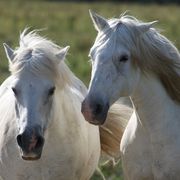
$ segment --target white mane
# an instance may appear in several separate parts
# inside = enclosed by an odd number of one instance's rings
[[[176,99],[177,102],[180,102],[180,56],[179,52],[175,46],[165,37],[159,33],[157,29],[151,27],[151,28],[143,32],[141,27],[149,24],[148,23],[144,23],[138,20],[132,16],[125,15],[120,17],[119,19],[115,18],[108,20],[109,27],[107,27],[101,32],[98,35],[94,45],[90,52],[92,56],[99,47],[103,48],[111,38],[111,43],[112,51],[116,52],[115,48],[118,48],[118,43],[122,43],[131,53],[132,60],[135,67],[139,67],[144,74],[152,74],[158,77],[172,99]],[[113,54],[116,56],[116,53]]]
[[[84,94],[86,92],[86,88],[82,82],[74,76],[74,75],[69,69],[62,59],[60,59],[57,55],[58,53],[62,48],[55,44],[51,41],[45,38],[38,35],[36,30],[28,33],[26,28],[20,35],[19,46],[15,51],[15,56],[12,64],[10,64],[10,70],[12,74],[20,74],[23,70],[27,71],[27,70],[37,74],[44,74],[48,76],[52,77],[53,80],[62,87],[62,86],[67,85],[79,90],[80,91]]]

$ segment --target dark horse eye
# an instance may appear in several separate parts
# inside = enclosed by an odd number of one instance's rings
[[[128,60],[128,56],[127,55],[123,55],[119,58],[119,62],[126,62]]]
[[[54,94],[55,88],[56,87],[51,87],[53,88],[50,88],[48,92],[48,96],[52,96]]]
[[[12,90],[15,96],[17,95],[17,90],[13,87],[12,86]]]

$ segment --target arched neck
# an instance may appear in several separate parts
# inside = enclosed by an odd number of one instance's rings
[[[55,94],[53,105],[53,109],[51,115],[51,126],[52,124],[55,128],[59,128],[58,126],[66,126],[73,125],[75,126],[81,123],[81,115],[82,117],[80,110],[81,103],[81,99],[80,95],[76,94],[70,87],[68,87],[64,89],[59,89]],[[77,92],[78,94],[78,91]],[[83,96],[82,97],[83,99]]]

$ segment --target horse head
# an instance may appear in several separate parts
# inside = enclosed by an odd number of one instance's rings
[[[69,47],[58,49],[60,48],[55,47],[48,41],[40,37],[33,33],[29,33],[26,36],[24,32],[21,36],[20,47],[16,50],[11,49],[8,45],[4,44],[4,46],[9,63],[10,69],[13,77],[13,81],[11,84],[12,93],[14,94],[15,107],[15,111],[17,122],[18,129],[17,132],[17,143],[21,151],[21,155],[24,160],[36,160],[40,158],[42,153],[43,148],[45,141],[45,133],[50,123],[52,118],[53,102],[56,90],[56,73],[58,73],[58,68],[59,64],[66,54]],[[47,56],[49,48],[51,50],[51,57]]]
[[[98,33],[94,44],[90,50],[90,54],[89,55],[91,59],[92,65],[91,80],[89,86],[88,94],[82,104],[82,112],[86,120],[96,125],[104,123],[110,106],[121,97],[125,97],[131,95],[138,84],[140,77],[140,73],[137,60],[139,55],[136,51],[138,45],[138,41],[144,34],[150,30],[154,22],[150,23],[146,23],[138,22],[134,17],[128,16],[123,16],[120,18],[114,18],[109,20],[91,11],[90,10],[90,15],[92,19],[94,25]]]

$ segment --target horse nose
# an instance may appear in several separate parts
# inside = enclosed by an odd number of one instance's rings
[[[103,111],[103,104],[99,102],[96,102],[92,108],[93,112],[93,113],[95,116],[99,116]]]
[[[35,151],[40,148],[42,148],[42,147],[44,143],[44,138],[40,135],[38,133],[32,132],[34,133],[29,133],[28,131],[24,131],[23,133],[18,135],[17,138],[17,142],[20,148],[24,151],[29,153],[30,152]]]
[[[86,98],[82,103],[81,111],[84,116],[85,119],[89,122],[96,125],[99,125],[104,123],[107,116],[107,113],[109,108],[109,104],[104,102],[102,99],[98,98],[95,99],[91,98]]]

